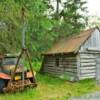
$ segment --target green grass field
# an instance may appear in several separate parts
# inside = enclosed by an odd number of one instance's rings
[[[0,100],[66,100],[70,97],[75,96],[79,96],[83,95],[87,93],[98,91],[100,90],[100,87],[97,87],[95,84],[95,80],[91,79],[93,80],[85,80],[77,82],[74,82],[74,83],[59,79],[60,78],[56,78],[49,76],[51,75],[46,74],[42,75],[38,73],[37,74],[37,79],[38,85],[37,87],[32,89],[28,89],[24,91],[19,93],[9,94],[4,94],[0,95]],[[37,70],[39,69],[38,67]]]

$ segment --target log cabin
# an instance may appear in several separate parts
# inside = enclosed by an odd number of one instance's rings
[[[89,78],[95,78],[96,76],[96,71],[99,69],[100,71],[100,68],[98,68],[97,70],[97,66],[100,66],[100,62],[99,64],[98,59],[100,59],[100,32],[98,27],[94,28],[93,28],[80,32],[80,33],[68,38],[62,39],[58,41],[46,52],[42,54],[43,56],[43,60],[42,65],[40,71],[43,73],[48,73],[58,77],[66,79],[66,80],[75,81],[81,80]]]

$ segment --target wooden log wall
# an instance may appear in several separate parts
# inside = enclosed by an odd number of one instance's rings
[[[77,60],[75,55],[55,55],[51,56],[45,56],[46,58],[45,57],[46,60],[44,64],[44,66],[43,71],[51,74],[58,75],[62,75],[67,73],[68,74],[73,76],[74,77],[75,76],[76,78],[77,74]],[[56,58],[59,59],[59,66],[56,65]]]
[[[96,56],[94,54],[88,53],[81,53],[79,54],[80,60],[80,74],[79,79],[93,78],[95,78],[96,74]]]

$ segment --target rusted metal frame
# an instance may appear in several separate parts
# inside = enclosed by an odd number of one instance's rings
[[[29,64],[33,77],[33,82],[37,83],[36,82],[36,81],[33,70],[30,58],[29,54],[27,49],[25,50],[26,54],[27,58],[28,58]]]
[[[33,70],[31,63],[30,57],[27,49],[23,48],[18,58],[14,71],[13,70],[12,76],[10,82],[12,83],[13,80],[16,72],[16,70],[18,66],[20,60],[23,54],[26,54],[27,58],[28,58],[29,64],[33,77],[33,82],[36,83],[36,81]],[[23,83],[22,87],[23,85],[23,89],[25,85]]]
[[[24,74],[24,66],[22,66],[22,79],[23,89],[24,87],[24,83],[25,79]],[[24,53],[25,53],[23,48],[22,50],[24,55]]]
[[[24,52],[23,50],[22,50],[19,56],[14,70],[12,74],[12,76],[10,82],[12,82],[14,78],[16,70],[18,66],[20,59],[22,56]]]

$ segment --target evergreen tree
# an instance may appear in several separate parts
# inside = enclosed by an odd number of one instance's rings
[[[62,16],[64,20],[63,23],[65,27],[65,28],[63,26],[64,30],[66,28],[69,32],[72,33],[70,34],[76,33],[80,31],[85,28],[85,27],[87,24],[87,18],[89,17],[86,16],[87,12],[87,7],[84,5],[86,5],[86,1],[80,0],[66,0],[68,1],[64,3],[64,8],[61,13],[61,18]]]

